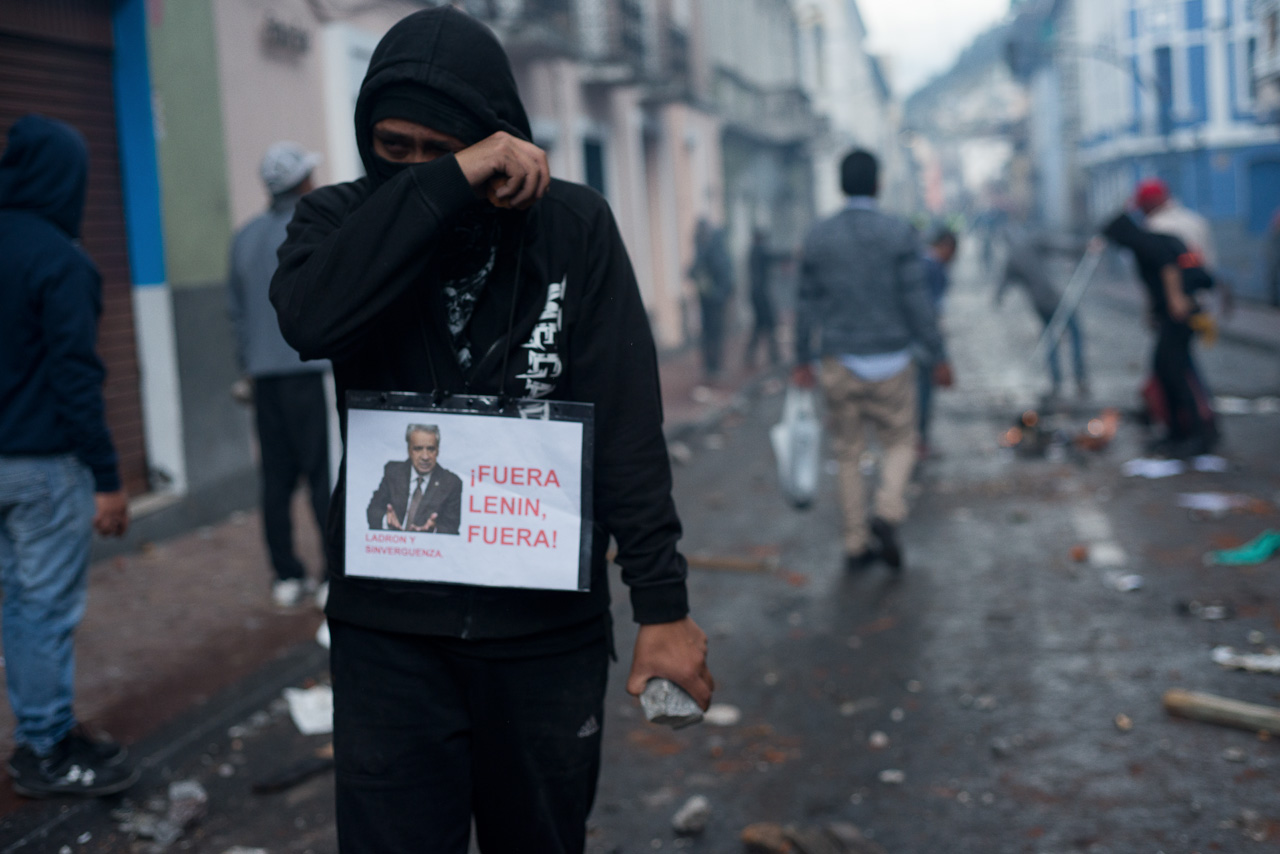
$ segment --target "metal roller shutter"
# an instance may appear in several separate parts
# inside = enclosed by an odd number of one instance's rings
[[[0,5],[0,133],[25,113],[36,112],[66,121],[79,129],[87,137],[90,153],[89,179],[82,242],[103,275],[104,309],[99,332],[99,351],[108,369],[104,392],[108,422],[118,451],[123,482],[131,496],[147,492],[148,483],[132,303],[131,283],[121,191],[112,79],[111,5],[103,0],[4,0]]]

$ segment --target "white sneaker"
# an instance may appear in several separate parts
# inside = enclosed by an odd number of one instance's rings
[[[275,582],[272,589],[272,598],[275,605],[281,608],[289,608],[296,607],[300,602],[304,593],[302,581],[298,579],[286,579]]]

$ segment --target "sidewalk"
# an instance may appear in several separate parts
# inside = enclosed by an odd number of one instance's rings
[[[258,673],[282,665],[311,645],[323,617],[311,606],[282,614],[269,603],[271,572],[257,512],[252,509],[231,514],[225,521],[160,543],[146,543],[139,551],[96,562],[91,568],[88,610],[77,635],[77,715],[128,745],[168,736],[177,719],[195,719],[214,713],[213,700]],[[664,355],[660,360],[666,435],[679,437],[717,420],[743,389],[767,374],[768,370],[748,371],[742,366],[743,335],[726,341],[726,374],[713,386],[704,386],[699,353],[695,347]],[[321,565],[319,535],[302,494],[295,495],[294,516],[299,555],[314,577]],[[20,798],[0,781],[0,842],[4,842],[9,816],[42,808],[38,803]],[[0,702],[0,760],[11,754],[14,722],[6,700]]]

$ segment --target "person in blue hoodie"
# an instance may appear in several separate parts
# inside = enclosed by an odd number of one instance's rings
[[[139,777],[121,745],[89,735],[73,713],[74,632],[85,610],[91,535],[121,536],[128,527],[127,499],[120,482],[116,453],[105,421],[102,391],[105,369],[95,350],[102,299],[100,274],[78,243],[86,191],[88,152],[83,137],[67,124],[30,114],[12,125],[0,163],[0,334],[0,584],[3,588],[2,626],[8,698],[16,719],[16,748],[8,764],[15,791],[30,798],[58,795],[100,796],[122,791]]]

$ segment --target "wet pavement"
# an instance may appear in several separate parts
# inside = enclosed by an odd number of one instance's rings
[[[833,476],[829,467],[812,510],[791,510],[779,496],[766,431],[780,414],[781,383],[755,382],[750,402],[719,419],[702,409],[675,473],[695,617],[710,636],[718,701],[741,711],[737,723],[671,732],[648,725],[622,687],[633,634],[622,589],[615,590],[619,651],[606,708],[605,766],[587,850],[742,852],[741,829],[757,821],[812,827],[851,822],[888,852],[1229,852],[1274,850],[1280,839],[1278,746],[1247,732],[1170,718],[1161,708],[1162,693],[1176,687],[1280,706],[1280,680],[1271,675],[1227,672],[1209,658],[1218,643],[1255,651],[1280,642],[1276,559],[1255,568],[1206,567],[1201,555],[1280,526],[1280,413],[1224,416],[1226,473],[1195,472],[1159,481],[1122,477],[1120,464],[1140,454],[1144,434],[1128,420],[1104,452],[1024,459],[998,447],[997,438],[1048,385],[1040,368],[1026,364],[1040,326],[1018,298],[995,311],[984,271],[964,262],[946,311],[958,387],[938,395],[934,443],[939,454],[922,465],[912,517],[902,531],[909,568],[896,580],[879,567],[852,577],[841,568]],[[209,813],[168,850],[222,854],[238,846],[276,852],[334,852],[331,776],[320,771],[284,791],[253,795],[251,787],[283,772],[314,770],[327,736],[299,736],[280,699],[280,689],[326,678],[319,647],[283,644],[261,669],[135,740],[148,769],[130,802],[143,808],[173,780],[198,779],[209,792]],[[1139,316],[1116,299],[1090,298],[1083,317],[1093,372],[1093,398],[1065,403],[1060,425],[1075,431],[1108,404],[1130,410],[1146,370],[1148,341]],[[118,831],[117,802],[20,804],[0,821],[0,852],[105,852],[145,850]],[[1214,391],[1251,399],[1280,392],[1280,351],[1229,339],[1202,355]],[[1204,519],[1175,506],[1180,492],[1239,492],[1261,501],[1224,517]],[[676,836],[670,818],[694,794],[712,805],[707,829],[695,837]],[[174,655],[216,675],[225,660],[208,634],[201,648]],[[1230,620],[1204,620],[1192,603],[1221,604]],[[1116,589],[1124,575],[1141,576],[1139,590]],[[257,644],[242,624],[226,631]],[[134,696],[137,708],[163,699]]]

